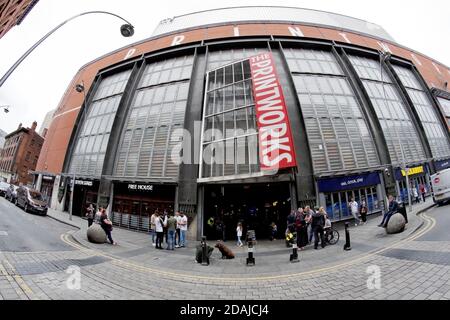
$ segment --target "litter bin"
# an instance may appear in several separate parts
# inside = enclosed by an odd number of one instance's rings
[[[408,223],[408,219],[406,209],[406,205],[403,201],[403,203],[399,204],[399,208],[397,212],[401,214],[402,214],[405,219],[406,223]]]

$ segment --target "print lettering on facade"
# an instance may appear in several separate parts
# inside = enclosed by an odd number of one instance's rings
[[[278,79],[272,54],[270,53],[265,53],[250,58],[250,63],[253,82],[257,123],[259,130],[260,162],[262,170],[270,170],[294,167],[296,166],[295,152],[293,146],[290,126],[283,93]]]
[[[344,39],[347,43],[352,44],[352,42],[350,41],[345,33],[339,33],[339,36],[340,34],[343,39],[344,37]]]
[[[288,27],[288,29],[292,35],[292,36],[299,37],[304,37],[304,35],[302,31],[301,31],[299,27],[294,27],[296,28],[290,27]]]
[[[185,39],[185,36],[183,35],[178,35],[180,36],[175,36],[173,39],[171,46],[174,46],[182,44]]]
[[[127,60],[129,58],[133,56],[136,51],[136,50],[137,49],[133,48],[129,50],[125,56],[123,60]]]

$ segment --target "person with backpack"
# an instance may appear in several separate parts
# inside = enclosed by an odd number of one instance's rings
[[[314,235],[315,240],[314,245],[314,249],[318,250],[319,237],[320,235],[321,247],[325,248],[324,230],[325,222],[325,211],[323,207],[321,207],[318,212],[314,213],[312,216],[312,220],[311,224]]]

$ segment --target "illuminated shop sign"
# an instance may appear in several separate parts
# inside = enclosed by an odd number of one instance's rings
[[[93,185],[93,181],[79,180],[75,180],[75,185],[82,186],[87,186],[92,187]]]
[[[145,184],[128,184],[128,190],[133,191],[153,191],[153,185]]]
[[[424,170],[426,170],[424,166],[416,166],[418,167],[408,168],[407,167],[408,175],[409,176],[423,174],[427,171]],[[406,177],[406,171],[401,169],[396,169],[395,174],[396,181],[397,180],[403,180],[404,177]]]
[[[293,141],[284,97],[282,89],[280,85],[273,58],[272,53],[264,53],[249,58],[251,68],[257,123],[259,132],[260,165],[262,170],[270,170],[287,168],[296,166],[295,150],[293,146]]]

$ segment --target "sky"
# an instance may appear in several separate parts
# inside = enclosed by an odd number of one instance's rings
[[[86,63],[104,54],[137,41],[150,37],[158,23],[164,19],[197,11],[210,9],[245,5],[286,6],[299,7],[334,12],[365,20],[382,26],[398,43],[427,55],[450,67],[450,2],[446,0],[379,0],[373,1],[351,0],[258,0],[229,0],[215,1],[193,0],[167,0],[161,1],[139,0],[40,0],[23,22],[9,31],[0,41],[0,71],[1,77],[27,49],[53,28],[68,18],[86,11],[99,10],[115,13],[130,21],[135,27],[135,35],[131,38],[125,38],[120,35],[121,21],[109,15],[93,14],[74,19],[53,34],[34,51],[14,72],[0,89],[0,106],[9,105],[10,112],[6,114],[0,110],[0,128],[11,133],[20,123],[29,128],[34,120],[38,122],[38,129],[48,111],[56,109],[64,93],[77,71]]]

